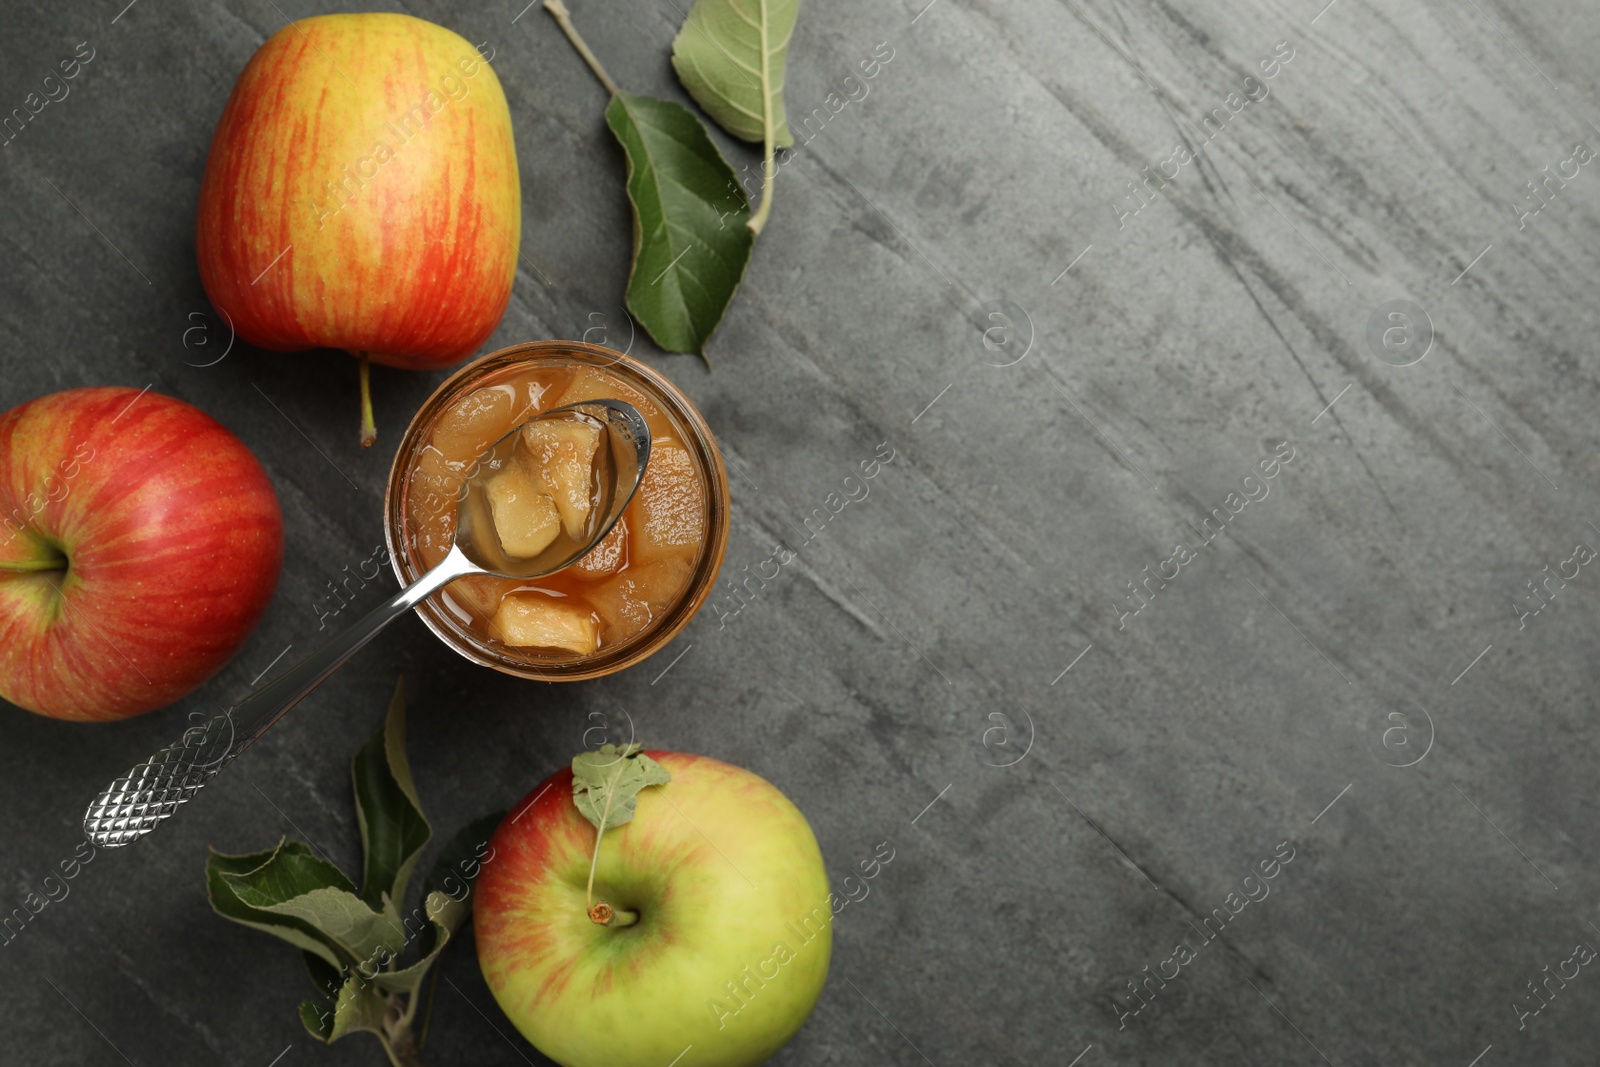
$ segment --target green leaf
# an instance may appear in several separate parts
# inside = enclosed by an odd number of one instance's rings
[[[314,1001],[302,1001],[299,1006],[299,1013],[302,1023],[310,1034],[322,1041],[327,1042],[332,1040],[334,1014],[326,1007]]]
[[[302,956],[312,983],[321,996],[331,1001],[334,997],[343,979],[342,971],[328,964],[322,957],[310,952],[303,952]]]
[[[383,1021],[387,1006],[386,998],[375,986],[361,983],[358,979],[352,978],[341,988],[334,1009],[334,1015],[330,1035],[325,1039],[330,1043],[357,1031],[364,1030],[379,1034],[383,1033]]]
[[[419,942],[429,955],[433,955],[459,930],[471,913],[471,898],[457,899],[443,892],[436,891],[429,894],[424,903],[424,908],[434,923]]]
[[[318,855],[304,842],[282,839],[273,850],[237,856],[224,855],[213,850],[208,860],[208,871],[214,869],[231,880],[244,879],[247,875],[258,892],[277,900],[284,900],[315,889],[335,888],[354,893],[355,886],[346,875],[330,862]]]
[[[299,916],[266,910],[256,905],[255,900],[283,900],[318,888],[353,892],[354,886],[337,868],[313,855],[305,843],[281,841],[274,850],[231,857],[211,850],[206,866],[208,896],[214,910],[223,917],[273,935],[321,958],[336,969],[354,961],[343,954],[337,940]],[[246,887],[248,897],[240,897],[241,885]]]
[[[601,832],[631,821],[634,815],[637,795],[645,786],[669,784],[672,776],[665,768],[642,752],[639,743],[621,746],[606,744],[598,750],[581,753],[572,760],[574,802],[580,813]]]
[[[784,147],[794,143],[786,121],[783,90],[787,48],[798,14],[799,0],[695,0],[673,45],[673,65],[681,81],[699,105],[727,132],[746,141],[763,142],[770,123],[775,146]]]
[[[388,954],[398,954],[406,943],[404,931],[391,909],[375,911],[353,893],[337,888],[318,889],[277,903],[255,902],[251,888],[236,886],[236,893],[240,899],[262,911],[297,919],[320,932],[368,969],[381,964]]]
[[[427,925],[416,938],[420,955],[418,961],[400,970],[380,972],[372,980],[387,992],[411,994],[416,989],[449,942],[471,913],[471,889],[479,873],[491,838],[507,812],[498,811],[474,820],[451,838],[440,852],[423,883],[423,913],[428,919]]]
[[[415,863],[431,836],[431,828],[423,815],[415,791],[405,751],[404,677],[398,681],[383,728],[351,760],[355,799],[365,859],[361,898],[374,908],[380,908],[385,894],[395,902],[403,901],[406,886]]]
[[[390,971],[378,971],[370,980],[381,989],[391,993],[412,994],[422,982],[470,911],[470,906],[464,902],[455,901],[443,893],[428,894],[423,906],[431,921],[418,941],[423,954],[417,961],[406,967]]]
[[[732,171],[697,117],[678,104],[618,91],[607,106],[606,121],[627,155],[627,190],[634,214],[633,261],[627,293],[627,307],[664,350],[704,355],[705,344],[723,316],[742,277],[752,246],[749,204]]]
[[[213,852],[208,864],[208,884],[212,887],[213,907],[227,917],[262,928],[324,958],[333,967],[370,960],[380,948],[398,952],[405,939],[391,908],[376,912],[354,894],[354,887],[346,876],[298,842],[283,842],[272,852],[230,858]]]
[[[475,881],[481,866],[480,861],[489,853],[489,843],[499,825],[508,813],[505,809],[476,818],[460,830],[443,846],[423,883],[424,896],[436,892],[455,893],[446,883],[451,878],[469,883]]]

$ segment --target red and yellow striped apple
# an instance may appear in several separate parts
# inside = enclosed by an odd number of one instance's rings
[[[509,111],[499,83],[487,60],[462,37],[433,23],[398,13],[328,14],[289,24],[266,41],[243,69],[219,120],[203,177],[197,223],[198,268],[208,296],[246,342],[286,352],[317,347],[343,349],[362,359],[363,445],[374,440],[366,370],[368,360],[407,369],[448,367],[474,353],[497,328],[508,302],[518,257],[521,217],[519,177]]]
[[[597,857],[594,896],[637,921],[599,926],[586,911],[586,890],[597,830],[575,808],[570,767],[550,777],[499,825],[477,881],[474,922],[480,966],[497,1002],[520,1032],[547,1056],[566,1067],[744,1067],[765,1061],[793,1036],[808,1017],[824,986],[832,945],[830,894],[820,851],[805,817],[775,786],[751,772],[711,758],[672,752],[645,752],[670,772],[671,782],[639,791],[633,820],[606,831]]]
[[[236,652],[266,609],[277,584],[283,553],[282,521],[276,496],[262,467],[242,441],[196,407],[159,394],[118,387],[74,389],[33,400],[0,415],[0,697],[29,710],[58,719],[104,721],[139,714],[176,701],[215,673]]]

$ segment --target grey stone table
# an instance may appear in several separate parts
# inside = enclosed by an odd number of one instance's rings
[[[1181,0],[808,2],[791,51],[790,118],[807,119],[741,291],[709,350],[715,369],[631,342],[698,401],[721,439],[736,494],[727,577],[791,542],[799,558],[736,615],[707,611],[648,665],[596,683],[540,687],[467,665],[411,619],[392,628],[156,839],[94,861],[0,953],[3,1064],[370,1064],[365,1037],[319,1049],[294,1017],[303,978],[292,950],[210,914],[201,883],[206,844],[240,852],[304,836],[346,865],[357,857],[346,760],[375,726],[397,673],[409,679],[417,786],[442,829],[514,800],[579,748],[589,712],[626,712],[654,745],[719,755],[777,782],[811,818],[835,880],[887,840],[896,858],[840,917],[827,992],[779,1064],[1593,1064],[1600,975],[1553,979],[1579,943],[1600,945],[1595,642],[1600,575],[1584,567],[1536,616],[1530,586],[1600,539],[1596,420],[1600,175],[1583,160],[1600,141],[1600,11],[1576,0]],[[355,448],[352,361],[236,349],[214,366],[189,329],[211,321],[192,253],[193,217],[208,140],[233,79],[265,36],[320,9],[303,1],[12,3],[3,12],[0,112],[11,109],[80,41],[96,53],[71,90],[0,151],[3,405],[80,384],[147,385],[198,404],[236,431],[266,463],[289,519],[287,567],[271,613],[226,671],[177,707],[117,725],[85,728],[0,708],[3,905],[14,907],[73,846],[86,797],[197,711],[235,701],[283,653],[315,642],[325,583],[380,543],[380,489],[398,429],[443,375],[378,371],[379,449]],[[524,183],[524,269],[493,347],[543,336],[629,341],[622,308],[630,220],[600,91],[547,17],[518,0],[405,7],[489,46],[512,106]],[[448,957],[430,1047],[437,1064],[542,1063],[495,1008],[469,950]],[[667,61],[677,4],[576,5],[593,47],[632,89],[682,99]],[[843,478],[885,441],[897,454],[863,499],[827,512]],[[845,80],[879,45],[893,56],[869,84]]]

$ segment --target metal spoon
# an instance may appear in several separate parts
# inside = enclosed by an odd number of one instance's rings
[[[456,533],[451,551],[430,571],[307,657],[227,711],[185,732],[182,738],[115,780],[88,807],[84,823],[85,835],[100,848],[125,845],[148,833],[193,797],[288,711],[386,626],[452,580],[473,574],[530,580],[562,569],[584,556],[609,533],[636,491],[648,462],[651,442],[650,429],[638,411],[627,403],[608,399],[588,401],[554,409],[531,421],[557,419],[590,421],[604,430],[596,459],[600,496],[581,541],[562,534],[538,555],[524,560],[505,555],[492,527],[483,485],[511,459],[522,425],[505,434],[481,456],[458,492]]]

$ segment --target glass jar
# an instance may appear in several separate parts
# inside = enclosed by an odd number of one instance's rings
[[[442,383],[415,414],[398,448],[385,491],[385,533],[391,564],[402,585],[409,585],[428,570],[418,552],[410,499],[416,468],[442,417],[470,393],[517,378],[531,370],[594,368],[644,395],[660,409],[689,453],[704,489],[706,508],[704,534],[685,585],[638,633],[590,653],[515,647],[498,642],[470,625],[441,600],[452,586],[427,598],[416,609],[428,627],[447,645],[471,661],[519,677],[547,681],[571,681],[604,676],[640,662],[671,641],[697,612],[712,591],[726,550],[729,528],[729,485],[720,452],[702,415],[682,392],[652,368],[613,350],[582,342],[552,340],[525,343],[495,352],[469,364]]]

